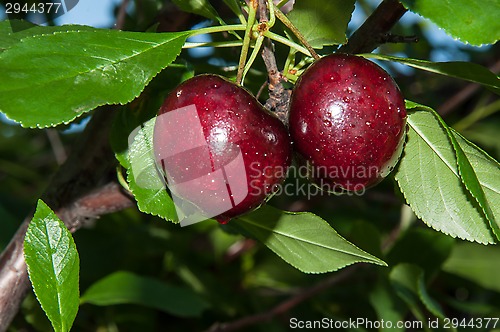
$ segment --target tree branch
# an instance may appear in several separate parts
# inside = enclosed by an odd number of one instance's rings
[[[286,125],[288,125],[288,111],[291,94],[291,90],[286,90],[282,83],[282,75],[277,66],[273,50],[273,46],[270,40],[268,39],[263,43],[262,55],[268,74],[268,81],[269,99],[265,102],[265,107],[270,110]]]
[[[449,114],[454,110],[461,104],[470,98],[476,92],[481,88],[481,85],[477,83],[469,83],[462,89],[458,91],[455,95],[450,98],[440,106],[437,110],[441,116],[445,116]],[[498,74],[500,70],[500,60],[499,60],[489,67],[489,70],[496,74]]]
[[[277,66],[277,65],[272,42],[268,38],[264,41],[261,55],[264,61],[268,74],[268,83],[269,97],[264,106],[271,111],[286,125],[288,124],[288,107],[292,90],[286,90],[282,83],[282,75]],[[259,0],[260,16],[260,22],[262,23],[267,21],[266,0]]]
[[[114,29],[118,30],[122,30],[125,24],[126,17],[127,13],[126,11],[129,3],[129,0],[123,0],[119,7],[116,20],[114,25]]]
[[[383,39],[387,32],[391,30],[392,28],[407,11],[401,3],[397,0],[384,0],[359,28],[352,34],[347,43],[339,48],[337,52],[350,53],[366,53],[371,52],[383,43]]]
[[[87,222],[102,215],[122,210],[135,204],[116,182],[115,166],[116,161],[109,143],[109,132],[115,112],[115,106],[105,106],[97,109],[81,137],[78,144],[73,150],[69,157],[56,173],[42,198],[55,212],[72,232],[76,231]],[[26,217],[16,233],[0,256],[0,332],[6,331],[17,312],[22,301],[29,290],[30,286],[23,254],[23,245],[25,232],[33,215]],[[159,31],[176,31],[189,29],[191,14],[172,9],[173,5],[163,12],[176,19],[166,21],[160,20]],[[114,29],[122,29],[126,13],[125,9],[129,0],[123,0]]]
[[[114,114],[112,107],[104,107],[97,110],[84,132],[79,142],[72,152],[67,160],[56,173],[42,198],[56,213],[73,233],[91,219],[132,206],[133,202],[130,198],[113,179],[115,161],[109,142],[108,136]],[[0,331],[7,330],[30,286],[23,253],[23,245],[25,233],[33,214],[24,219],[24,221],[0,257]]]
[[[254,315],[248,316],[232,322],[226,323],[216,323],[205,332],[226,332],[235,331],[243,328],[261,323],[266,322],[277,316],[282,315],[301,303],[323,292],[329,288],[343,281],[353,274],[359,267],[359,265],[355,265],[344,269],[323,280],[310,288],[306,288],[297,294],[282,302],[270,310],[266,310]]]

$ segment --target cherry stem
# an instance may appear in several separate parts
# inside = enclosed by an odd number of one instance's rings
[[[321,59],[320,58],[320,57],[309,43],[302,33],[299,31],[283,12],[276,6],[274,6],[274,11],[275,15],[285,26],[291,30],[298,39],[305,47],[309,52],[315,60]]]
[[[456,123],[452,126],[457,130],[460,131],[464,130],[468,128],[480,120],[500,111],[500,100],[488,104],[488,105],[476,108],[473,112]]]
[[[269,30],[269,28],[273,26],[275,22],[275,18],[274,13],[271,13],[271,18],[268,22],[267,13],[266,0],[258,0],[257,4],[259,12],[259,24],[251,29],[255,29],[260,34],[257,38],[255,43],[254,48],[246,65],[243,72],[242,79],[244,81],[246,75],[250,69],[253,63],[260,52],[265,37],[264,33]],[[267,0],[267,6],[272,10],[272,0]]]
[[[240,40],[236,40],[234,41],[214,42],[187,42],[183,45],[183,49],[187,49],[201,47],[214,47],[218,48],[229,47],[235,47],[242,46],[243,42]]]
[[[268,3],[269,15],[269,20],[268,27],[270,28],[275,25],[276,17],[274,9],[274,5],[272,0],[268,0],[267,3]]]
[[[236,81],[236,85],[242,85],[243,76],[247,57],[251,39],[252,35],[252,29],[255,22],[257,10],[258,5],[257,0],[251,0],[249,4],[249,9],[248,18],[245,31],[245,35],[243,41],[243,45],[241,50]]]
[[[288,75],[292,75],[292,76],[294,75],[290,73],[290,71],[295,65],[295,56],[297,52],[297,50],[290,48],[290,50],[285,62],[283,73],[283,76],[287,78],[287,79],[291,77]]]
[[[193,30],[192,31],[189,36],[194,36],[202,34],[214,33],[219,32],[238,31],[242,31],[247,29],[247,25],[245,24],[239,24],[235,25],[231,25],[215,26],[204,28]]]
[[[275,41],[279,42],[304,54],[307,56],[312,57],[310,56],[315,57],[314,56],[310,51],[294,42],[280,35],[274,33],[270,31],[266,31],[263,35]]]
[[[117,166],[116,169],[117,179],[120,185],[130,194],[132,193],[131,191],[128,183],[123,175],[122,171],[121,166]]]
[[[241,31],[247,29],[247,25],[237,24],[238,25],[216,26],[210,27],[193,30],[189,35],[192,36],[203,34],[222,32],[235,31]],[[305,48],[290,40],[268,30],[261,34],[265,35],[264,36],[281,43],[306,55],[307,56],[312,56],[310,52]],[[240,41],[230,41],[226,42],[198,43],[192,43],[186,42],[183,48],[189,48],[209,46],[218,47],[223,47],[240,46],[244,44]]]
[[[242,75],[242,81],[244,81],[246,75],[250,69],[252,65],[260,51],[264,38],[264,36],[260,34],[255,43],[254,48],[247,62]]]
[[[256,15],[258,7],[258,0],[251,0],[249,8],[248,19],[245,24],[225,25],[209,27],[193,30],[189,36],[221,32],[228,32],[241,31],[245,30],[245,35],[243,41],[214,42],[202,43],[193,43],[187,42],[182,48],[209,47],[227,47],[242,46],[240,57],[236,82],[240,86],[245,74],[250,69],[246,65],[246,61],[251,42],[253,32],[256,19]],[[258,26],[257,31],[260,30],[260,35],[268,38],[285,45],[306,55],[319,60],[319,57],[312,47],[308,43],[303,36],[277,7],[273,4],[272,0],[267,0],[270,16],[269,22],[263,23],[267,26],[264,28]],[[274,33],[269,30],[275,23],[276,18],[280,19],[288,28],[294,32],[297,37],[305,47],[302,46],[289,39]]]

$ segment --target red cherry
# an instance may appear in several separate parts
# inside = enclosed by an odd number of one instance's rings
[[[389,74],[376,64],[361,57],[343,54],[332,54],[317,61],[302,74],[293,90],[291,101],[289,125],[294,148],[308,164],[310,178],[324,189],[331,191],[361,191],[380,182],[393,169],[401,154],[404,142],[406,119],[406,112],[404,99],[397,85]]]
[[[191,222],[198,221],[213,217],[222,223],[257,207],[267,198],[286,177],[286,171],[291,161],[291,142],[285,126],[262,106],[248,91],[217,75],[199,75],[184,82],[168,95],[158,113],[154,131],[154,149],[156,157],[164,172],[178,212]]]

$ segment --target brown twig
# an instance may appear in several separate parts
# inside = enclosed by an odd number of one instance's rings
[[[264,105],[267,109],[272,111],[283,123],[288,124],[288,107],[291,91],[285,89],[282,83],[282,76],[277,66],[276,60],[272,43],[269,39],[266,39],[263,46],[261,55],[264,61],[268,74],[268,82],[269,98]],[[262,23],[267,21],[267,9],[265,0],[259,0],[260,14],[260,22]]]
[[[134,205],[131,200],[112,179],[114,167],[114,157],[109,144],[108,134],[114,114],[112,107],[103,107],[96,112],[85,130],[79,143],[55,175],[42,199],[52,208],[71,231],[76,231],[86,222],[101,215],[117,211]],[[23,254],[23,244],[25,233],[32,216],[30,215],[25,219],[16,233],[0,256],[0,331],[6,331],[17,312],[20,304],[29,289],[29,282]]]
[[[58,131],[52,128],[45,130],[45,132],[47,136],[55,157],[57,164],[60,165],[64,163],[67,157],[65,149],[63,145],[60,137]]]
[[[384,0],[366,20],[352,35],[346,44],[339,48],[338,52],[349,53],[360,53],[371,52],[381,44],[381,39],[399,20],[407,11],[401,3],[397,0]]]
[[[379,44],[390,43],[417,43],[420,39],[416,36],[406,36],[396,35],[389,33],[385,33],[387,34],[381,34],[379,37]]]
[[[283,123],[288,124],[288,113],[291,90],[286,90],[282,83],[282,76],[277,66],[276,61],[272,47],[272,44],[270,40],[265,40],[262,51],[262,57],[268,72],[269,86],[268,84],[269,94],[269,99],[265,102],[265,107],[273,112]]]
[[[259,22],[262,23],[268,22],[268,11],[267,7],[266,2],[265,0],[259,0],[258,3],[259,9],[258,7],[259,18]]]
[[[282,302],[270,310],[266,310],[254,315],[248,316],[232,322],[226,323],[217,323],[207,330],[207,332],[225,332],[236,331],[243,328],[265,322],[269,321],[275,317],[285,313],[301,303],[325,291],[329,288],[343,281],[351,276],[359,267],[359,265],[354,265],[334,274],[311,287],[303,290],[297,294]]]
[[[445,116],[449,114],[454,110],[461,104],[473,95],[477,91],[481,88],[481,85],[477,83],[470,83],[460,90],[451,98],[450,98],[439,107],[437,111],[441,116]],[[500,59],[495,63],[489,67],[489,70],[497,74],[500,72]]]
[[[123,29],[125,23],[126,15],[126,10],[128,6],[129,2],[129,0],[122,0],[122,2],[120,6],[118,11],[116,20],[114,25],[114,29],[119,30]]]
[[[229,247],[224,255],[224,263],[228,263],[232,262],[240,257],[247,252],[252,249],[256,246],[256,241],[252,239],[248,238],[245,238],[235,243]]]
[[[165,6],[156,17],[155,19],[159,24],[156,31],[159,32],[172,32],[185,30],[189,25],[194,24],[193,20],[194,14],[188,13],[179,9],[173,4],[169,2],[165,2]]]
[[[261,86],[258,91],[256,95],[255,96],[258,101],[260,98],[260,97],[264,91],[264,90],[268,85],[269,84],[267,80],[261,85]]]

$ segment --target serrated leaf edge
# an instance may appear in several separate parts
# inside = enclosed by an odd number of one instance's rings
[[[319,219],[323,223],[325,224],[343,241],[354,247],[357,251],[358,250],[370,257],[361,259],[346,264],[333,269],[328,269],[320,272],[312,271],[307,271],[301,268],[290,262],[286,259],[279,253],[269,247],[264,242],[263,244],[272,251],[283,260],[300,271],[304,273],[311,274],[319,274],[337,271],[351,265],[358,263],[370,263],[382,266],[388,266],[386,262],[366,252],[347,240],[343,237],[332,227],[322,218],[312,213],[308,212],[297,212],[281,211],[285,214],[294,215],[311,215]],[[271,232],[291,239],[296,240],[313,245],[318,245],[318,244],[299,238],[294,237],[278,232],[271,228]],[[337,249],[319,245],[321,247],[355,257],[363,257],[349,252],[345,252]],[[237,218],[246,222],[267,230],[270,230],[261,226],[263,225],[252,223],[244,216]],[[368,258],[373,256],[373,259]]]
[[[158,213],[147,211],[141,203],[137,198],[137,194],[134,190],[133,186],[130,186],[131,181],[131,177],[133,177],[132,163],[130,160],[129,154],[130,150],[125,153],[125,157],[128,163],[126,166],[127,182],[129,185],[130,192],[132,193],[137,204],[138,209],[142,212],[151,215],[158,217],[164,220],[169,221],[177,225],[180,221],[169,218],[164,217]],[[144,129],[144,126],[137,134],[134,138],[133,143],[136,140],[140,133],[142,133]],[[161,190],[157,190],[152,197],[153,198],[160,194]],[[149,196],[149,200],[151,200],[151,196]],[[164,190],[166,191],[166,187]]]
[[[488,221],[493,234],[499,241],[500,239],[499,227],[496,222],[496,220],[492,212],[483,190],[482,187],[483,186],[477,177],[476,173],[472,165],[466,155],[465,152],[460,145],[454,135],[455,134],[459,135],[463,139],[467,141],[465,138],[451,128],[448,127],[447,130],[449,136],[457,155],[457,164],[460,175],[462,182],[468,191],[471,195],[476,201],[482,210],[484,216]],[[469,188],[470,184],[463,179],[462,172],[462,168],[458,163],[458,155],[459,151],[464,155],[471,169],[474,174],[474,176],[480,187],[480,192],[485,200],[484,205],[481,199]]]
[[[492,213],[487,201],[483,204],[479,198],[470,188],[470,184],[464,179],[462,174],[463,172],[462,168],[459,162],[459,153],[462,153],[470,167],[475,179],[479,185],[481,193],[485,200],[487,200],[482,189],[482,185],[477,177],[476,173],[465,153],[459,144],[453,133],[454,132],[444,121],[439,115],[436,111],[429,107],[425,108],[431,112],[441,125],[446,132],[449,140],[455,152],[456,161],[456,165],[458,172],[458,177],[461,181],[461,182],[469,193],[475,200],[479,206],[481,210],[484,217],[489,222],[490,226],[490,230],[495,237],[500,240],[500,234],[497,234],[494,230],[495,226],[498,230],[498,226],[495,222],[495,218],[489,215]],[[496,242],[492,242],[488,244],[495,243]],[[461,136],[458,132],[456,133]]]
[[[481,47],[487,45],[492,45],[496,43],[499,39],[496,39],[495,42],[491,43],[483,43],[479,44],[475,43],[472,43],[466,40],[464,40],[458,36],[453,35],[448,29],[444,28],[439,24],[432,19],[415,11],[414,11],[408,6],[404,3],[402,3],[405,8],[415,14],[422,18],[431,22],[440,30],[445,32],[446,34],[447,35],[455,40],[467,45],[471,45],[477,47]]]
[[[56,285],[57,291],[58,311],[60,320],[59,322],[61,325],[62,331],[69,331],[69,327],[66,327],[63,317],[63,313],[61,311],[61,307],[60,289],[59,285]],[[27,269],[30,280],[31,286],[32,284],[32,289],[36,297],[38,302],[48,317],[48,315],[45,306],[40,299],[38,291],[35,287],[31,282],[32,269],[30,264],[26,264]],[[39,206],[46,208],[56,216],[56,219],[60,226],[62,226],[67,229],[66,225],[57,217],[54,212],[43,200],[39,199],[38,202],[37,211]],[[48,235],[47,225],[45,221],[46,215],[43,219],[45,232],[44,234]],[[70,246],[76,246],[76,245],[72,236],[69,236]],[[51,264],[54,268],[53,260],[51,256]],[[27,255],[23,251],[23,256]],[[76,260],[79,261],[78,254]],[[50,318],[52,325],[52,318]]]
[[[138,93],[133,95],[132,98],[125,100],[118,101],[117,103],[108,103],[106,102],[97,104],[94,108],[84,111],[80,113],[76,113],[74,117],[59,122],[42,125],[38,123],[34,125],[26,125],[24,121],[18,121],[10,117],[4,112],[2,112],[8,119],[20,124],[23,128],[35,128],[42,129],[56,126],[62,124],[68,124],[72,122],[77,118],[103,105],[125,105],[139,96],[147,85],[164,69],[173,62],[177,58],[181,51],[181,48],[171,62],[152,75],[149,79],[145,81],[144,86]],[[70,34],[84,32],[95,33],[101,30],[108,30],[106,29],[97,29],[94,31],[85,30],[65,31],[56,31],[52,33],[40,34],[33,36],[29,36],[21,39],[18,43],[22,43],[29,39],[34,39],[43,36],[48,36],[62,34]],[[189,32],[183,32],[186,34],[182,34],[168,41],[169,42],[183,37],[187,38],[189,36]],[[0,58],[10,50],[19,44],[16,44],[0,53]],[[119,63],[134,57],[138,54],[133,55],[112,63]],[[166,42],[164,42],[156,45],[146,51],[147,52],[154,48],[163,46]],[[84,72],[85,73],[101,68],[100,66]],[[180,31],[175,33],[181,33]]]
[[[422,212],[416,207],[411,204],[408,199],[404,190],[403,190],[398,176],[395,176],[395,179],[402,194],[403,194],[405,201],[410,207],[417,217],[425,223],[429,227],[444,234],[453,238],[457,238],[471,242],[479,243],[485,245],[490,244],[494,244],[494,242],[488,241],[480,241],[476,239],[472,239],[466,238],[456,234],[452,234],[445,230],[440,229],[431,224],[423,218]],[[413,103],[412,108],[417,108],[423,109],[430,112],[434,117],[435,115],[432,108],[416,103]],[[440,155],[436,153],[440,158],[441,161],[449,167],[456,176],[460,179],[463,185],[463,181],[459,173],[454,171],[451,167],[446,161],[442,159]],[[429,145],[429,144],[420,134],[419,136]],[[418,132],[412,125],[412,129],[418,134]],[[406,122],[411,126],[410,121]],[[465,186],[464,184],[465,189],[470,192]],[[442,129],[446,132],[446,128]],[[442,123],[437,119],[440,124]],[[457,169],[458,171],[458,164]]]

